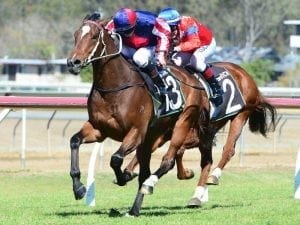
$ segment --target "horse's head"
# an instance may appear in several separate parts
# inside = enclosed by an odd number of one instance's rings
[[[68,71],[74,74],[79,74],[82,68],[83,68],[89,64],[93,61],[98,60],[105,57],[113,55],[108,53],[107,49],[107,45],[111,45],[113,42],[113,40],[109,40],[109,36],[108,32],[105,28],[106,21],[100,20],[100,13],[95,13],[90,16],[85,17],[82,24],[79,29],[75,31],[74,35],[75,43],[74,47],[69,56],[67,60]],[[119,52],[114,53],[119,55]]]

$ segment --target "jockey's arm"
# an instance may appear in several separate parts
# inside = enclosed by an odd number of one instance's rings
[[[188,27],[186,31],[185,30],[184,35],[180,40],[180,41],[178,45],[174,47],[174,51],[178,51],[178,52],[182,51],[185,52],[189,52],[195,50],[201,46],[201,41],[199,37],[197,25],[193,25],[189,27]]]
[[[169,51],[171,40],[171,30],[168,24],[163,20],[159,18],[157,18],[152,32],[157,38],[156,52],[156,56],[159,63],[160,64],[163,66],[167,65],[166,64],[166,56],[168,51]]]

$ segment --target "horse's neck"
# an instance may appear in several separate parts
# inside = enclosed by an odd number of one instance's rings
[[[128,62],[120,55],[109,57],[105,59],[100,60],[93,63],[93,78],[94,86],[98,87],[102,89],[111,89],[119,87],[123,85],[136,83],[140,82],[141,78],[137,74],[137,72],[132,69]],[[106,54],[110,54],[117,51],[113,51]]]

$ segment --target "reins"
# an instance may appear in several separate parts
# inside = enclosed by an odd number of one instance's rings
[[[204,90],[205,92],[205,88],[200,86],[191,85],[185,82],[180,79],[175,75],[172,73],[169,67],[167,67],[168,72],[173,75],[174,78],[181,83],[189,87],[199,90]],[[174,46],[172,45],[169,52],[168,51],[167,58],[170,63],[171,61],[171,56],[173,55],[174,51]],[[189,72],[188,70],[187,72]]]
[[[174,79],[187,86],[198,90],[205,90],[205,89],[204,87],[192,85],[187,83],[180,79],[173,73],[171,71],[169,67],[167,67],[168,72],[174,77]]]
[[[130,84],[127,83],[127,84],[122,85],[115,88],[108,89],[104,89],[99,87],[96,87],[94,84],[92,88],[100,92],[101,93],[109,93],[121,91],[129,88],[136,87],[141,87],[145,86],[145,84],[143,81],[142,83]]]

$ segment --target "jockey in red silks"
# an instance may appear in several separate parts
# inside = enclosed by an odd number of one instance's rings
[[[160,51],[167,51],[168,49],[167,42],[158,41],[157,36],[152,33],[153,28],[156,23],[156,15],[152,13],[147,11],[137,10],[133,10],[129,8],[121,8],[116,12],[111,21],[107,24],[106,28],[117,33],[121,35],[123,44],[122,50],[122,54],[128,59],[132,59],[135,64],[143,71],[150,75],[154,83],[158,88],[161,93],[166,87],[163,81],[158,72],[154,61],[155,51],[157,48]],[[164,21],[161,22],[165,24],[157,23],[157,26],[165,26],[167,30],[169,25]],[[157,95],[156,97],[161,100],[161,98]]]
[[[190,66],[197,72],[202,73],[204,78],[206,79],[212,90],[213,96],[212,100],[216,106],[222,104],[223,100],[222,96],[223,92],[215,77],[212,69],[209,65],[205,63],[205,58],[213,54],[216,48],[216,43],[211,30],[191,16],[180,16],[178,11],[170,7],[169,7],[162,10],[159,14],[156,21],[161,23],[160,20],[165,20],[169,26],[169,29],[162,30],[156,30],[156,25],[153,32],[157,34],[160,37],[164,36],[162,40],[170,42],[164,45],[168,47],[173,46],[172,52],[174,52],[171,57],[172,61],[179,66]],[[166,61],[166,52],[158,52],[157,57],[160,64],[165,65]]]

